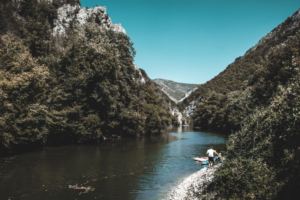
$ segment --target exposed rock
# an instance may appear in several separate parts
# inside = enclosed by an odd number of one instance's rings
[[[194,101],[190,102],[190,103],[187,107],[186,106],[183,112],[187,117],[190,117],[193,113],[196,108],[196,104],[195,101]]]
[[[57,18],[54,23],[53,34],[53,35],[57,35],[61,36],[65,35],[69,28],[72,26],[72,28],[76,27],[79,28],[81,27],[88,22],[91,21],[95,22],[100,25],[100,28],[103,28],[109,30],[126,34],[126,32],[124,28],[119,24],[113,24],[109,16],[108,15],[105,7],[99,6],[91,8],[81,8],[80,5],[74,5],[66,4],[57,9]]]
[[[174,188],[172,189],[165,199],[166,200],[194,200],[203,199],[198,195],[200,194],[204,191],[207,186],[213,179],[215,171],[221,166],[221,164],[217,164],[217,165],[208,168],[206,167],[194,173],[187,177]]]
[[[183,115],[178,109],[179,108],[171,108],[171,114],[176,117],[178,122],[180,126],[187,123],[185,121]]]
[[[135,81],[139,82],[141,84],[145,84],[147,79],[148,78],[144,76],[140,68],[136,65],[135,64],[135,68],[138,72],[139,76],[138,80]],[[135,79],[133,76],[134,81]]]

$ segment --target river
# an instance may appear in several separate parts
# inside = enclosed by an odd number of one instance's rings
[[[38,151],[21,154],[5,158],[0,158],[0,199],[7,200],[76,200],[90,200],[94,199],[113,200],[153,200],[164,199],[169,191],[181,182],[184,178],[197,171],[202,167],[190,158],[200,155],[205,155],[206,149],[211,145],[218,150],[224,150],[226,139],[223,135],[203,132],[187,131],[178,130],[168,133],[162,137],[132,140],[122,140],[118,142],[104,144],[97,146],[88,146],[80,145],[56,147],[48,147]],[[76,185],[92,188],[89,192],[85,193],[71,188]]]

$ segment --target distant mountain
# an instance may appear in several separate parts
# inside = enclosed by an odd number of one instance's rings
[[[182,101],[186,98],[194,91],[197,89],[198,85],[196,84],[181,83],[169,80],[163,79],[154,79],[153,81],[158,84],[161,89],[170,99],[176,103],[178,103]]]

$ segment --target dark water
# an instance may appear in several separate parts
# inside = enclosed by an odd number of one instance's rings
[[[212,144],[218,151],[224,149],[225,138],[221,135],[209,133],[188,131],[184,132],[177,131],[160,138],[136,140],[132,140],[98,146],[73,146],[55,147],[47,148],[41,151],[28,153],[6,158],[0,158],[0,200],[14,199],[35,200],[90,200],[94,199],[115,200],[139,199],[146,200],[151,200],[162,199],[171,188],[180,182],[183,178],[200,169],[200,165],[194,162],[191,158],[200,154],[204,155],[208,146]],[[74,184],[93,187],[96,190],[83,194],[67,187]],[[175,141],[173,136],[178,137]]]

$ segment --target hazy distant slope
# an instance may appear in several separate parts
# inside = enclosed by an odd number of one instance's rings
[[[181,83],[169,80],[163,79],[154,79],[153,81],[159,85],[162,91],[170,97],[170,99],[177,103],[178,102],[182,101],[185,98],[194,90],[199,86],[196,84]]]

